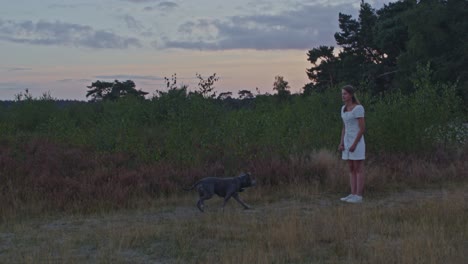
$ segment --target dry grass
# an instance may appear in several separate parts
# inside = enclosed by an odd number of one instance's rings
[[[222,200],[209,200],[206,214],[201,214],[195,207],[196,193],[180,193],[180,187],[210,173],[215,168],[180,168],[172,164],[132,165],[132,158],[115,154],[100,156],[95,153],[79,149],[68,149],[49,142],[36,141],[18,146],[5,145],[0,148],[0,256],[0,263],[442,263],[461,263],[468,258],[468,148],[455,152],[441,152],[428,157],[377,155],[366,161],[366,184],[365,203],[358,205],[343,204],[337,199],[348,192],[347,165],[338,159],[336,154],[326,150],[280,158],[275,156],[252,160],[249,168],[260,185],[242,194],[244,200],[255,206],[254,210],[242,211],[234,201],[230,202],[224,213],[218,208]]]
[[[226,175],[224,171],[232,171],[218,162],[194,165],[187,167],[165,161],[148,164],[142,163],[123,153],[105,154],[76,147],[69,147],[45,140],[32,139],[26,142],[14,143],[0,140],[0,185],[3,189],[0,193],[0,216],[4,217],[17,214],[41,214],[53,212],[82,212],[91,213],[105,209],[124,209],[135,208],[146,200],[151,200],[181,191],[181,187],[189,185],[204,176],[232,176],[236,172]],[[380,193],[408,187],[417,188],[447,182],[456,182],[468,178],[468,148],[462,148],[458,151],[444,151],[423,157],[412,155],[373,155],[366,162],[366,192]],[[314,186],[316,190],[328,191],[333,193],[344,192],[348,189],[348,171],[346,163],[340,160],[338,153],[327,150],[319,150],[308,153],[299,153],[284,157],[273,154],[251,159],[241,170],[252,172],[260,186],[274,187],[288,185]]]
[[[223,214],[219,207],[221,200],[208,200],[207,213],[201,214],[194,205],[194,193],[155,202],[150,208],[91,215],[52,215],[31,219],[18,219],[14,221],[4,221],[0,226],[0,262],[7,263],[256,263],[464,263],[468,256],[468,183],[456,186],[425,190],[409,190],[399,193],[367,197],[365,203],[358,205],[344,204],[338,201],[339,195],[320,193],[312,186],[284,186],[278,194],[279,188],[260,188],[243,193],[245,200],[255,206],[254,210],[243,210],[232,200]]]

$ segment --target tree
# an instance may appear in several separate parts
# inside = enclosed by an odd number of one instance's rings
[[[375,73],[374,65],[379,63],[382,56],[373,41],[372,29],[377,20],[377,16],[369,4],[362,2],[358,21],[350,15],[339,13],[339,26],[341,30],[334,35],[337,44],[342,48],[337,57],[334,53],[334,47],[321,46],[313,49],[308,52],[308,60],[313,64],[313,68],[307,69],[307,75],[312,82],[303,87],[305,94],[309,94],[313,91],[321,92],[331,86],[344,82],[357,85],[364,79],[368,80],[374,71]]]
[[[275,76],[275,81],[273,85],[273,90],[277,91],[277,95],[278,95],[280,99],[286,99],[288,96],[289,98],[290,93],[289,89],[290,89],[289,83],[286,81],[285,81],[283,76]]]
[[[343,53],[351,54],[355,56],[362,57],[362,60],[368,63],[380,63],[383,57],[381,51],[377,49],[374,40],[373,29],[378,19],[378,17],[374,9],[369,4],[362,1],[361,4],[358,20],[353,19],[351,15],[339,13],[339,26],[342,31],[335,33],[335,39],[338,45],[343,46]]]
[[[381,61],[389,67],[396,67],[398,57],[401,53],[406,51],[406,44],[408,40],[408,32],[407,27],[403,21],[407,11],[412,9],[415,5],[414,1],[397,1],[399,2],[390,3],[379,10],[375,11],[378,17],[372,32],[374,36],[374,43],[384,56]]]
[[[88,90],[86,96],[87,97],[92,97],[91,101],[112,100],[110,101],[116,100],[122,97],[131,95],[137,97],[142,98],[149,93],[135,89],[135,83],[130,80],[123,82],[116,80],[112,83],[113,82],[102,82],[98,80],[98,81],[92,83],[91,86],[87,86]]]
[[[313,66],[306,71],[311,82],[303,87],[305,95],[310,94],[314,91],[322,91],[333,85],[341,83],[347,83],[357,86],[373,95],[382,94],[398,89],[405,93],[413,93],[417,88],[413,85],[411,78],[419,65],[431,65],[432,77],[436,82],[450,82],[457,83],[458,93],[463,99],[468,112],[468,33],[468,0],[403,0],[387,4],[379,10],[374,10],[369,4],[362,1],[358,19],[354,18],[350,15],[340,13],[338,18],[340,31],[335,34],[335,39],[340,51],[338,55],[333,54],[333,47],[320,47],[310,50],[307,55]]]
[[[215,98],[216,96],[216,92],[213,92],[214,88],[214,83],[218,81],[220,77],[216,77],[216,73],[210,76],[205,80],[200,74],[196,73],[196,76],[199,80],[197,93],[201,94],[204,98]]]
[[[161,97],[176,98],[187,98],[188,96],[188,86],[186,85],[181,85],[179,88],[177,85],[177,75],[175,72],[171,77],[171,79],[164,77],[164,80],[166,84],[167,91],[164,91],[156,90],[156,93],[153,98],[158,98],[156,97],[163,98]]]
[[[168,79],[170,78],[164,77],[165,83],[166,81],[166,87],[168,90],[172,90],[177,89],[177,76],[175,72],[171,77],[171,80]]]
[[[407,49],[400,56],[397,63],[399,68],[398,81],[398,85],[406,92],[413,92],[414,88],[410,82],[410,78],[419,64],[423,65],[430,63],[434,79],[440,82],[458,82],[458,93],[464,100],[466,106],[468,101],[468,19],[468,2],[459,0],[427,0],[420,1],[410,10],[408,10],[403,20],[408,29],[408,34]]]
[[[232,95],[232,92],[223,92],[219,94],[217,98],[219,100],[223,100],[230,99]]]
[[[250,99],[254,97],[254,96],[251,91],[247,90],[240,90],[239,92],[238,90],[239,99]]]
[[[373,31],[378,18],[374,9],[369,4],[362,1],[361,3],[358,20],[353,19],[351,15],[339,14],[339,26],[342,31],[335,34],[335,39],[338,45],[342,46],[343,48],[339,55],[339,62],[337,71],[338,81],[341,83],[347,83],[358,86],[365,84],[366,88],[375,93],[376,83],[376,76],[381,73],[380,65],[385,55],[384,56],[375,43]]]
[[[320,46],[311,50],[307,54],[307,60],[311,62],[313,66],[309,69],[306,70],[308,77],[312,82],[304,87],[304,93],[309,94],[313,91],[323,91],[328,87],[334,85],[337,78],[336,73],[337,61],[335,56],[333,53],[334,47]]]
[[[379,70],[376,74],[375,79],[375,84],[374,93],[381,93],[392,89],[398,85],[395,84],[395,80],[401,70],[398,67],[397,62],[402,53],[406,52],[406,48],[408,40],[408,29],[404,22],[404,18],[409,10],[410,10],[414,7],[415,3],[414,1],[397,1],[399,2],[390,3],[379,10],[376,11],[378,18],[372,31],[375,45],[380,50],[382,57],[379,66]]]
[[[25,101],[32,101],[34,99],[32,95],[29,91],[30,90],[26,88],[24,93],[22,92],[18,93],[20,94],[15,94],[15,100],[16,102]]]
[[[308,59],[314,66],[307,70],[307,75],[312,82],[304,86],[304,94],[309,94],[313,91],[322,91],[331,86],[341,83],[347,83],[365,88],[375,95],[390,88],[394,75],[397,56],[400,54],[401,48],[405,46],[406,30],[402,25],[402,19],[398,16],[408,4],[393,4],[389,7],[386,6],[382,9],[377,11],[362,0],[358,19],[354,19],[351,15],[339,13],[339,22],[340,32],[335,33],[335,41],[342,48],[337,57],[333,52],[335,48],[322,46],[308,51]],[[388,33],[399,34],[395,49],[390,44],[393,40],[385,39]],[[386,33],[381,33],[384,29]]]

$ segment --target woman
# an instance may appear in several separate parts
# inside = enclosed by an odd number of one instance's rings
[[[341,201],[352,203],[358,203],[362,202],[362,194],[364,186],[364,178],[363,165],[365,158],[365,143],[363,133],[364,135],[365,128],[364,109],[358,100],[355,95],[355,90],[351,85],[347,85],[342,88],[342,99],[344,103],[341,109],[341,115],[343,122],[343,126],[339,148],[342,153],[342,159],[347,160],[350,171],[350,178],[351,194],[345,197],[341,198]]]

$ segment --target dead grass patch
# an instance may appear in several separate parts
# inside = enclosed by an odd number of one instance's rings
[[[344,204],[338,201],[338,195],[318,193],[314,190],[287,186],[283,195],[278,196],[273,189],[263,190],[261,199],[252,192],[245,195],[245,200],[254,204],[256,209],[244,211],[234,203],[229,203],[224,214],[219,208],[222,200],[211,200],[206,214],[198,213],[191,195],[173,198],[165,204],[160,202],[143,210],[123,210],[95,215],[51,216],[39,219],[27,219],[0,224],[0,262],[47,263],[65,262],[70,263],[94,262],[103,263],[333,263],[463,263],[467,256],[468,226],[468,206],[467,202],[468,184],[440,189],[408,191],[379,197],[369,196],[363,204],[357,205]]]

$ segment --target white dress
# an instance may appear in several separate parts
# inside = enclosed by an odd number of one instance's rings
[[[345,130],[343,144],[344,142],[344,149],[342,152],[342,160],[365,160],[365,145],[364,134],[361,138],[358,143],[354,152],[350,152],[349,149],[351,147],[355,140],[359,131],[359,125],[358,118],[364,117],[364,107],[361,105],[356,105],[352,111],[344,112],[345,106],[341,107],[341,117],[343,121]]]

